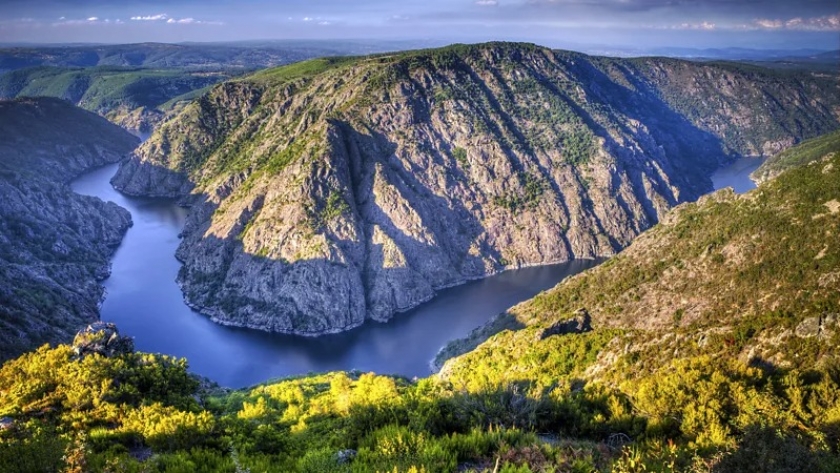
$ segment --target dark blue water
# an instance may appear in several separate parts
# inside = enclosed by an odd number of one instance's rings
[[[557,265],[516,270],[442,291],[435,299],[384,324],[372,322],[346,333],[313,338],[295,337],[220,326],[186,306],[175,280],[180,264],[174,256],[187,212],[170,201],[127,197],[114,190],[109,181],[117,169],[115,164],[88,173],[71,184],[76,192],[115,202],[131,212],[134,222],[113,259],[111,277],[104,283],[107,295],[102,307],[102,320],[116,323],[123,334],[134,336],[137,349],[188,358],[191,370],[227,386],[242,387],[278,377],[316,372],[353,369],[408,376],[426,376],[429,372],[428,363],[442,346],[452,339],[462,337],[500,312],[553,286],[566,277],[596,265],[593,261],[578,261]],[[761,164],[761,159],[745,158],[717,172],[713,177],[715,189],[731,186],[740,194],[756,187],[747,175]]]
[[[116,165],[102,168],[85,175],[71,184],[76,192],[115,202],[131,212],[134,222],[113,259],[111,277],[104,282],[107,293],[101,312],[102,320],[116,323],[122,333],[134,337],[137,350],[187,357],[191,370],[227,386],[240,387],[257,383],[272,378],[314,372],[355,369],[408,376],[424,376],[429,374],[428,363],[442,346],[452,339],[462,337],[497,314],[545,289],[552,287],[567,276],[595,265],[594,261],[577,261],[565,264],[516,270],[442,291],[435,299],[411,311],[398,315],[388,324],[372,322],[349,332],[315,338],[295,337],[220,326],[186,306],[175,280],[180,264],[174,257],[187,211],[169,201],[127,197],[114,190],[108,181],[116,171]]]
[[[756,184],[748,176],[759,167],[765,160],[761,158],[742,158],[727,166],[722,168],[712,175],[713,186],[715,190],[732,187],[736,193],[741,194],[756,188]]]

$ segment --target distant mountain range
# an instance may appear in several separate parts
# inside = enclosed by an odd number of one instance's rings
[[[230,43],[187,43],[181,44],[147,43],[112,45],[36,45],[8,46],[0,48],[0,74],[13,70],[36,66],[78,67],[113,66],[155,68],[173,68],[195,70],[252,70],[286,64],[316,57],[344,55],[358,55],[429,46],[426,42],[412,41],[342,41],[290,40],[286,41],[253,41]]]

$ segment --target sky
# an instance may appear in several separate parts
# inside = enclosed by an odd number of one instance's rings
[[[840,0],[398,0],[166,0],[0,0],[0,43],[42,43],[93,42],[98,43],[167,42],[213,42],[274,39],[373,39],[475,42],[497,40],[527,41],[553,47],[596,45],[627,48],[684,47],[702,48],[733,47],[773,49],[840,49]]]

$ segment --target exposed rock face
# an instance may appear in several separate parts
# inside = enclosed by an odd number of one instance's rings
[[[103,290],[98,282],[109,275],[109,258],[131,223],[130,213],[115,205],[73,193],[67,184],[72,178],[91,168],[115,162],[126,157],[137,144],[137,139],[104,119],[56,99],[22,99],[8,102],[0,101],[0,359],[8,358],[47,342],[69,342],[80,327],[96,320]]]
[[[794,80],[773,73],[663,59],[616,60],[548,50],[528,45],[492,44],[360,59],[320,60],[262,73],[220,85],[165,124],[121,170],[113,183],[130,194],[187,197],[192,209],[177,256],[185,265],[178,278],[189,303],[218,322],[273,331],[312,335],[349,329],[371,319],[383,321],[434,296],[436,290],[510,268],[613,255],[679,203],[694,200],[711,188],[710,174],[723,163],[741,154],[754,154],[838,126],[837,80],[804,75]]]
[[[755,171],[749,176],[757,182],[763,182],[774,178],[786,171],[808,163],[817,163],[821,161],[829,161],[832,157],[840,152],[840,129],[831,133],[806,141],[795,147],[770,157]],[[831,172],[830,168],[823,172]]]

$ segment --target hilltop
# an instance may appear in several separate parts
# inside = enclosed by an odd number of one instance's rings
[[[163,126],[118,173],[113,183],[128,194],[177,197],[192,207],[178,256],[185,264],[178,278],[189,304],[221,323],[287,333],[314,335],[354,328],[369,319],[383,321],[434,296],[436,290],[511,268],[614,255],[678,204],[693,201],[711,189],[710,173],[738,156],[771,155],[804,139],[838,128],[837,79],[824,74],[772,70],[736,64],[708,64],[660,58],[609,59],[521,44],[491,43],[363,57],[319,59],[264,71],[215,86]]]

